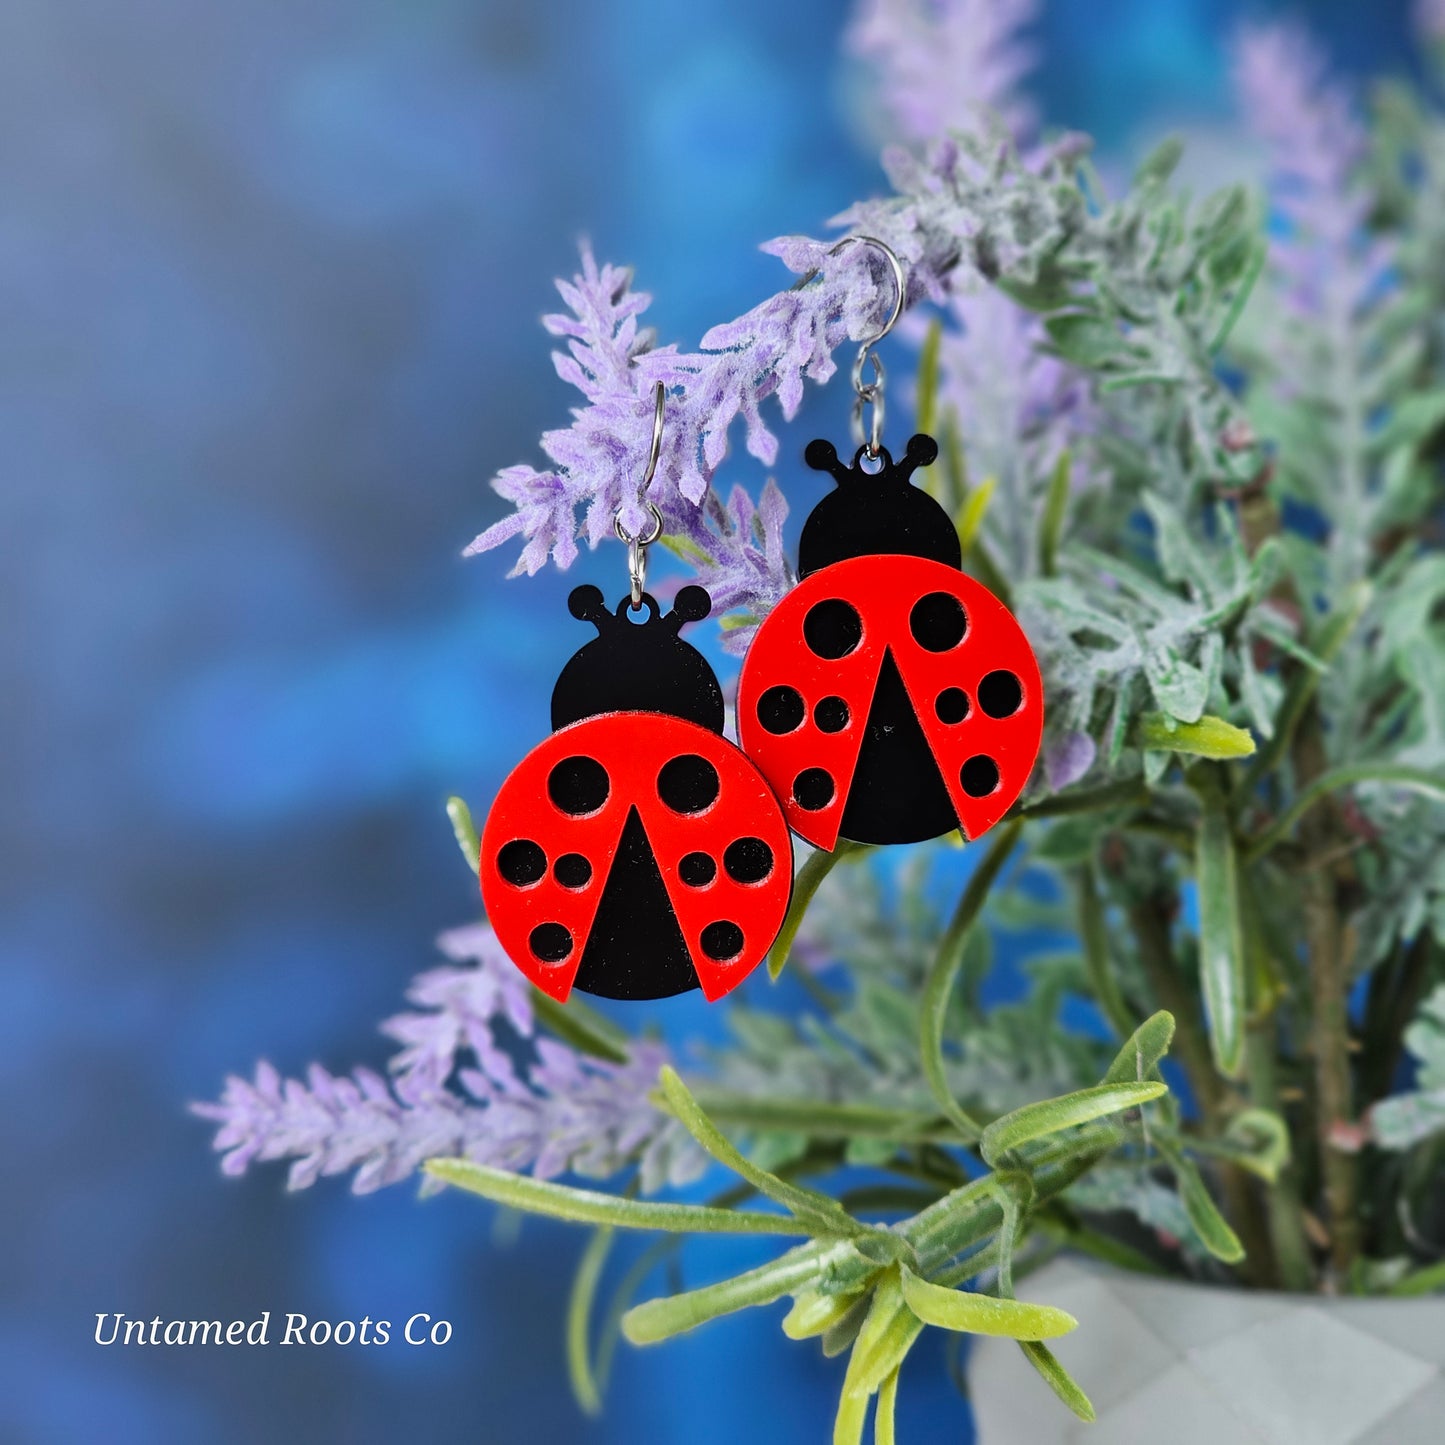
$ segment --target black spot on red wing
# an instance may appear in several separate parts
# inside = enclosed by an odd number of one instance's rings
[[[811,651],[819,657],[830,660],[840,659],[855,650],[862,638],[862,619],[855,608],[842,599],[834,598],[817,602],[805,615],[803,626],[804,640]]]
[[[500,876],[508,883],[517,887],[525,887],[537,882],[546,874],[547,860],[544,850],[534,841],[521,839],[509,842],[500,849],[497,856],[497,866]]]
[[[1018,677],[1010,671],[1001,669],[988,673],[979,684],[977,694],[980,707],[990,718],[1001,719],[1012,716],[1022,704],[1023,690]]]
[[[918,645],[928,651],[938,653],[947,651],[962,642],[967,630],[967,617],[962,604],[953,594],[939,591],[927,594],[916,603],[910,612],[910,631]]]
[[[578,889],[585,887],[591,880],[593,871],[590,861],[580,853],[568,853],[559,858],[553,866],[553,876],[560,885],[567,888]]]
[[[533,928],[529,936],[529,945],[534,955],[542,962],[551,964],[563,961],[572,952],[573,942],[570,932],[560,923],[551,922],[541,924]]]
[[[695,754],[683,754],[666,762],[658,773],[658,793],[664,803],[676,813],[693,814],[705,811],[717,798],[720,791],[720,779],[715,767],[703,757]]]
[[[858,842],[884,844],[914,842],[936,837],[959,826],[944,780],[908,695],[891,648],[885,652],[877,684],[862,733],[857,762],[840,825],[842,836]]]
[[[698,982],[690,953],[636,805],[629,812],[583,950],[573,988],[598,996],[639,1000],[669,997],[696,987]]]
[[[557,763],[549,774],[547,787],[549,796],[558,809],[571,816],[583,816],[595,813],[605,804],[610,792],[610,781],[604,767],[595,759],[583,756],[572,756]]]
[[[966,693],[961,688],[951,687],[942,691],[935,700],[935,713],[939,720],[947,725],[954,725],[966,719],[970,710],[970,704]]]
[[[773,851],[764,840],[751,836],[738,839],[729,844],[723,855],[723,867],[735,882],[746,884],[756,883],[764,880],[772,873],[774,865]]]
[[[841,732],[848,726],[850,714],[847,702],[839,696],[829,696],[820,700],[814,709],[813,720],[819,730],[828,734]]]
[[[803,722],[806,710],[802,696],[792,687],[781,685],[766,689],[758,700],[757,713],[760,724],[769,734],[784,735],[793,731]]]
[[[996,761],[985,755],[975,755],[964,763],[960,771],[960,780],[964,791],[971,797],[979,798],[987,796],[995,791],[999,784],[1000,776]]]
[[[828,806],[835,796],[835,784],[831,774],[822,768],[816,767],[804,770],[795,778],[792,790],[794,799],[799,806],[808,811],[817,811]]]
[[[684,883],[692,887],[705,887],[716,878],[717,866],[711,856],[704,852],[696,851],[684,856],[679,865],[679,875]]]
[[[741,953],[745,939],[741,928],[731,921],[723,920],[708,924],[702,931],[701,940],[702,949],[708,957],[718,962],[731,960]]]

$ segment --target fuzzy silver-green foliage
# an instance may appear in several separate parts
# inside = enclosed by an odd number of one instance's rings
[[[1065,1403],[1086,1416],[1090,1406],[1040,1341],[1073,1322],[1014,1299],[1014,1281],[1061,1246],[1125,1266],[1291,1289],[1431,1288],[1427,1243],[1445,1226],[1445,578],[1439,453],[1445,424],[1445,123],[1394,91],[1360,186],[1377,199],[1361,213],[1396,246],[1396,279],[1343,308],[1300,309],[1266,250],[1266,205],[1240,187],[1192,200],[1170,183],[1178,148],[1160,147],[1123,197],[1109,198],[1075,142],[1026,167],[1000,135],[958,136],[929,158],[894,157],[891,198],[854,207],[844,222],[890,242],[916,277],[963,276],[1038,320],[1031,345],[1068,365],[1089,389],[1091,426],[1067,451],[1000,479],[969,476],[929,357],[921,406],[953,440],[927,483],[956,511],[970,569],[1009,591],[1044,663],[1052,741],[1087,737],[1093,764],[1056,794],[1038,781],[1003,836],[969,845],[977,885],[939,906],[958,857],[948,841],[917,849],[889,874],[867,849],[807,863],[805,901],[773,963],[810,990],[803,1015],[733,1004],[727,1042],[708,1049],[687,1085],[665,1076],[655,1100],[740,1180],[708,1209],[689,1212],[438,1161],[435,1171],[488,1197],[603,1227],[572,1301],[572,1365],[584,1400],[597,1400],[593,1334],[651,1343],[736,1309],[792,1298],[783,1331],[850,1355],[834,1440],[857,1441],[872,1397],[888,1440],[898,1367],[925,1326],[1012,1334]],[[611,1229],[775,1231],[808,1240],[748,1274],[629,1306],[667,1246],[627,1273],[612,1308],[595,1307]],[[1023,997],[984,1008],[978,987],[1000,943],[1022,955]],[[1391,1100],[1402,1058],[1419,1060],[1417,1087]],[[1093,1031],[1065,1030],[1061,1010],[1093,1007]],[[1364,974],[1362,1010],[1352,1020],[1343,1001]]]

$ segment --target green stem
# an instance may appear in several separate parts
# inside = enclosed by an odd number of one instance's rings
[[[1071,1211],[1056,1205],[1037,1212],[1032,1216],[1031,1226],[1043,1234],[1090,1257],[1131,1272],[1168,1277],[1171,1273],[1165,1266],[1128,1244],[1082,1223]]]
[[[751,1129],[804,1134],[815,1139],[879,1138],[909,1144],[934,1142],[952,1145],[966,1143],[955,1127],[935,1113],[917,1112],[865,1104],[842,1104],[825,1101],[781,1099],[732,1093],[699,1086],[694,1092],[699,1104],[715,1121]]]
[[[1186,1075],[1205,1122],[1212,1132],[1219,1132],[1225,1089],[1213,1066],[1197,993],[1191,988],[1175,963],[1171,934],[1172,896],[1161,889],[1127,906],[1127,913],[1140,961],[1152,996],[1159,1006],[1174,1016],[1176,1029],[1172,1051]]]
[[[1292,1160],[1284,1165],[1278,1177],[1264,1188],[1266,1226],[1279,1284],[1286,1290],[1301,1292],[1314,1288],[1315,1270],[1305,1227],[1296,1163]],[[1276,1030],[1272,1013],[1249,1025],[1245,1042],[1247,1088],[1253,1105],[1280,1113],[1276,1071]]]
[[[1147,787],[1137,779],[1127,779],[1087,789],[1079,789],[1055,794],[1020,808],[1017,815],[1027,819],[1041,819],[1130,806],[1143,806],[1149,802],[1151,796]]]
[[[1279,1031],[1272,1000],[1263,998],[1267,985],[1260,984],[1269,974],[1269,942],[1252,874],[1241,870],[1241,903],[1250,975],[1252,1008],[1245,1035],[1245,1078],[1250,1104],[1283,1118],[1277,1078]],[[1292,1157],[1284,1163],[1277,1177],[1263,1186],[1265,1222],[1272,1258],[1272,1274],[1280,1286],[1290,1291],[1310,1291],[1315,1285],[1315,1266],[1304,1224],[1304,1210],[1300,1187],[1298,1161]]]
[[[949,1089],[942,1047],[948,1004],[968,936],[981,913],[992,887],[1018,841],[1023,822],[1016,818],[1001,828],[971,876],[944,933],[927,980],[921,1005],[920,1056],[923,1071],[936,1101],[964,1138],[974,1143],[980,1136],[983,1128],[958,1103]]]
[[[1316,1132],[1331,1239],[1330,1260],[1337,1282],[1351,1278],[1359,1246],[1356,1160],[1342,1138],[1353,1121],[1353,1089],[1348,1011],[1349,955],[1345,921],[1337,904],[1335,876],[1331,870],[1317,868],[1302,876],[1301,889],[1312,1010],[1310,1034],[1314,1065]],[[1332,776],[1326,770],[1322,727],[1313,706],[1301,723],[1293,751],[1296,778],[1304,785],[1303,798],[1323,798],[1333,789],[1319,786]],[[1322,814],[1300,809],[1302,841],[1308,855],[1323,856],[1337,840],[1332,809]]]
[[[836,864],[849,856],[865,851],[867,846],[840,838],[833,852],[816,849],[800,868],[794,882],[792,899],[781,929],[768,955],[769,976],[775,981],[783,971],[810,903],[821,885]]]
[[[1289,685],[1271,736],[1260,749],[1247,768],[1235,797],[1243,802],[1250,799],[1259,783],[1272,773],[1286,755],[1293,742],[1295,733],[1318,689],[1323,674],[1314,668],[1301,667],[1296,672]],[[1320,627],[1316,638],[1312,638],[1314,655],[1327,665],[1332,661],[1355,628],[1371,598],[1371,589],[1367,583],[1357,583],[1346,592],[1341,604]]]
[[[1136,1021],[1123,996],[1111,965],[1104,912],[1092,861],[1077,869],[1076,882],[1080,934],[1086,964],[1096,999],[1113,1027],[1122,1039],[1128,1039],[1134,1032]]]
[[[529,999],[534,1016],[552,1034],[581,1052],[616,1063],[625,1064],[629,1058],[629,1037],[609,1020],[574,996],[565,1005],[534,987],[529,987]]]
[[[1245,861],[1251,861],[1269,851],[1285,839],[1316,805],[1333,792],[1363,782],[1376,782],[1404,787],[1438,798],[1445,798],[1445,783],[1437,773],[1428,770],[1383,762],[1364,762],[1340,766],[1321,773],[1301,791],[1293,803],[1277,820],[1254,837],[1246,850]]]

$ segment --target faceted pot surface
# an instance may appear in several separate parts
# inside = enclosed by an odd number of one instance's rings
[[[1060,1259],[1021,1282],[1020,1296],[1065,1309],[1079,1320],[1079,1328],[1050,1346],[1092,1400],[1098,1417],[1094,1426],[1078,1420],[1056,1398],[1013,1342],[979,1337],[971,1342],[968,1377],[980,1445],[1055,1445],[1083,1440],[1099,1445],[1432,1445],[1445,1441],[1445,1299],[1357,1299],[1243,1291],[1129,1274]]]

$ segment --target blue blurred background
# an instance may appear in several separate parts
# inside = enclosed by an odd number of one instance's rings
[[[512,1246],[492,1240],[489,1209],[456,1197],[419,1205],[408,1185],[356,1200],[337,1179],[288,1197],[278,1167],[222,1181],[203,1125],[184,1110],[263,1053],[286,1072],[385,1061],[376,1021],[396,1010],[436,931],[471,918],[474,898],[440,810],[449,791],[483,803],[544,725],[554,671],[577,640],[558,575],[507,583],[503,554],[462,563],[459,549],[500,511],[484,483],[499,465],[538,457],[535,438],[571,405],[537,322],[585,231],[602,257],[635,264],[662,338],[687,346],[788,279],[756,243],[821,222],[881,180],[838,43],[846,8],[837,0],[562,0],[257,0],[222,6],[172,0],[9,0],[0,12],[0,452],[3,906],[0,922],[0,1065],[5,1182],[0,1213],[0,1441],[317,1442],[784,1441],[827,1438],[842,1364],[781,1340],[772,1311],[716,1325],[671,1346],[622,1354],[604,1418],[584,1422],[565,1391],[560,1312],[581,1236],[532,1223]],[[1035,31],[1043,60],[1030,85],[1047,122],[1088,129],[1122,162],[1170,126],[1196,133],[1207,170],[1227,171],[1233,150],[1224,40],[1237,19],[1281,12],[1217,0],[1050,0]],[[456,1332],[446,1349],[99,1350],[91,1341],[97,1311],[248,1319],[266,1308],[330,1318],[446,1316]],[[1407,7],[1331,0],[1303,12],[1348,74],[1411,69]],[[966,1440],[966,1412],[929,1345],[906,1371],[899,1430],[911,1442]],[[840,429],[844,397],[812,398],[792,438]],[[701,1275],[746,1262],[751,1245],[699,1255]],[[619,582],[623,563],[612,547],[586,573]],[[684,1003],[676,1033],[704,1028],[700,1006]],[[757,466],[742,457],[728,471],[755,486]]]

